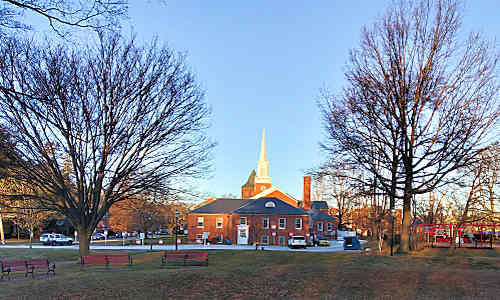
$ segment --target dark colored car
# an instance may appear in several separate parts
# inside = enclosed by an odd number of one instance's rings
[[[344,237],[344,250],[361,250],[361,246],[359,240],[356,238],[358,237]]]

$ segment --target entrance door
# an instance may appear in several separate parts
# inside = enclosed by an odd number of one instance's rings
[[[237,226],[238,234],[237,242],[238,244],[247,245],[248,243],[248,225],[239,225]]]

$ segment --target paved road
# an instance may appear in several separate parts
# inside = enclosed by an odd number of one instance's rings
[[[282,251],[305,252],[344,252],[343,246],[342,242],[334,241],[330,247],[309,247],[305,249],[291,249],[287,247],[273,246],[265,246],[263,249],[273,251]],[[255,246],[247,245],[210,245],[188,244],[186,245],[178,245],[178,250],[255,250]],[[140,245],[118,246],[114,246],[104,245],[104,243],[93,243],[90,247],[91,250],[149,250],[151,245]],[[33,248],[40,249],[78,249],[78,245],[76,244],[71,246],[53,246],[33,245]],[[176,246],[172,245],[153,245],[153,250],[174,250]],[[15,245],[0,245],[0,248],[29,248],[29,244],[17,244]],[[348,252],[360,252],[358,251],[345,251]]]

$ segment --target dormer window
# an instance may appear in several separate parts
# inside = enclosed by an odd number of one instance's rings
[[[265,203],[265,207],[268,208],[275,208],[276,206],[276,204],[274,202],[270,201],[269,201]]]

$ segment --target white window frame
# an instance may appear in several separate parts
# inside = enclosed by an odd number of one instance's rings
[[[321,222],[319,223],[317,223],[317,231],[319,232],[323,232],[323,223]]]
[[[270,221],[268,217],[263,217],[262,220],[262,228],[265,229],[269,229],[269,223]],[[267,225],[266,223],[267,220]]]
[[[286,229],[286,218],[279,218],[279,220],[278,225],[279,229]],[[281,225],[281,220],[285,221],[283,223],[283,228]]]
[[[265,245],[269,244],[269,236],[265,235],[264,235],[262,236],[261,237],[261,243],[263,244],[267,244]],[[265,237],[267,241],[265,242],[264,243],[264,239]]]
[[[241,225],[248,225],[247,221],[247,217],[240,217],[240,226]],[[241,222],[243,219],[244,221],[244,223]]]
[[[296,218],[295,223],[295,229],[297,230],[301,230],[302,228],[302,224],[303,226],[302,222],[302,218]],[[301,221],[299,223],[301,224],[297,224],[297,221]],[[298,225],[300,226],[297,226]]]
[[[204,228],[204,217],[197,217],[197,228]],[[201,223],[201,225],[199,224]],[[201,219],[201,222],[200,221]]]
[[[217,217],[216,220],[216,228],[223,228],[223,217]],[[220,226],[218,225],[220,224]],[[220,223],[219,222],[220,220]]]
[[[327,225],[327,231],[333,231],[333,224],[330,222],[328,222]]]

